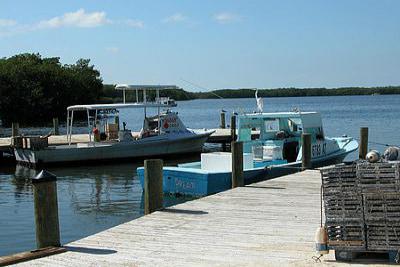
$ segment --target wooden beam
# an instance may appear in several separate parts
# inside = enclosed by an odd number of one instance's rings
[[[14,264],[22,262],[40,258],[65,252],[67,251],[67,249],[63,247],[46,247],[44,248],[15,254],[7,256],[4,256],[0,257],[0,266],[5,266]]]

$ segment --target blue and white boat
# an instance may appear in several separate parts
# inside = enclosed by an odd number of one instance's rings
[[[243,160],[245,185],[246,184],[275,177],[300,170],[302,159],[302,148],[301,139],[302,133],[311,133],[312,157],[311,162],[314,167],[342,162],[347,155],[358,148],[358,142],[349,136],[330,138],[325,136],[320,114],[316,112],[282,112],[280,113],[255,113],[238,115],[238,123],[237,140],[243,142]],[[201,154],[201,161],[191,163],[181,164],[176,167],[163,167],[163,192],[199,196],[212,194],[231,188],[231,154],[224,152]],[[144,174],[144,168],[138,168],[137,172],[143,186]],[[259,136],[255,139],[252,131],[258,132]]]

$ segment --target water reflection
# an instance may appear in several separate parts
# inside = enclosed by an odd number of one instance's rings
[[[62,243],[66,243],[101,231],[143,215],[143,202],[142,189],[136,174],[136,168],[143,165],[142,161],[129,163],[95,166],[94,165],[63,168],[50,168],[46,169],[57,176],[57,187],[61,236]],[[35,244],[33,200],[31,180],[38,172],[38,171],[18,165],[11,168],[4,168],[0,170],[0,211],[2,215],[0,222],[0,256],[27,250],[35,248]],[[165,205],[168,206],[183,202],[192,198],[165,196]],[[184,162],[198,160],[198,156],[186,157],[179,160],[165,160],[165,165],[175,165],[180,162]]]
[[[31,180],[36,174],[37,173],[35,170],[31,169],[18,165],[15,168],[15,171],[13,177],[12,175],[11,184],[15,186],[14,193],[15,200],[16,202],[21,201],[19,202],[24,201],[25,196],[29,196],[32,195]]]

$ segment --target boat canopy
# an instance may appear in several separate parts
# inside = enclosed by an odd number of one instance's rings
[[[139,91],[142,91],[142,98],[143,96],[142,102],[146,103],[147,101],[147,91],[152,91],[150,90],[156,91],[156,101],[159,102],[160,100],[160,96],[159,94],[160,90],[174,89],[178,89],[179,88],[175,85],[135,85],[121,84],[117,84],[115,87],[116,90],[122,90],[123,92],[123,102],[126,103],[126,91],[135,91],[136,93],[136,102],[140,102],[139,95]]]
[[[75,105],[67,107],[67,111],[75,111],[94,110],[117,109],[132,108],[139,108],[154,107],[156,108],[169,106],[164,104],[155,102],[148,102],[146,103],[127,103],[107,104],[97,104],[79,105]]]
[[[178,87],[174,85],[137,85],[117,84],[115,87],[116,90],[123,90],[123,103],[107,104],[97,104],[75,105],[67,107],[67,139],[71,145],[72,134],[72,130],[74,115],[74,111],[86,111],[87,115],[87,122],[90,142],[92,139],[92,128],[96,127],[98,111],[111,110],[116,110],[132,108],[144,108],[144,117],[147,118],[147,108],[158,108],[158,125],[160,122],[160,108],[166,108],[176,106],[176,102],[171,99],[163,97],[160,97],[160,90],[171,89],[177,89]],[[136,91],[136,102],[130,103],[126,103],[126,91]],[[152,90],[155,91],[155,97],[153,101],[147,101],[147,92]],[[94,117],[89,113],[94,110]],[[142,91],[141,95],[139,98],[139,91]],[[159,124],[157,128],[161,128]]]
[[[175,85],[135,85],[121,84],[117,84],[115,87],[116,90],[132,90],[130,91],[137,90],[160,90],[173,89],[177,89],[179,88]]]

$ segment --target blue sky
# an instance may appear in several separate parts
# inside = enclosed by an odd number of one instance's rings
[[[60,56],[63,63],[73,63],[80,58],[89,58],[100,72],[105,83],[155,84],[175,84],[193,91],[220,88],[246,88],[371,86],[400,85],[400,1],[312,0],[273,1],[263,0],[204,0],[200,1],[188,0],[129,1],[107,0],[34,1],[0,0],[0,57],[8,57],[18,53],[37,52],[46,57]]]

